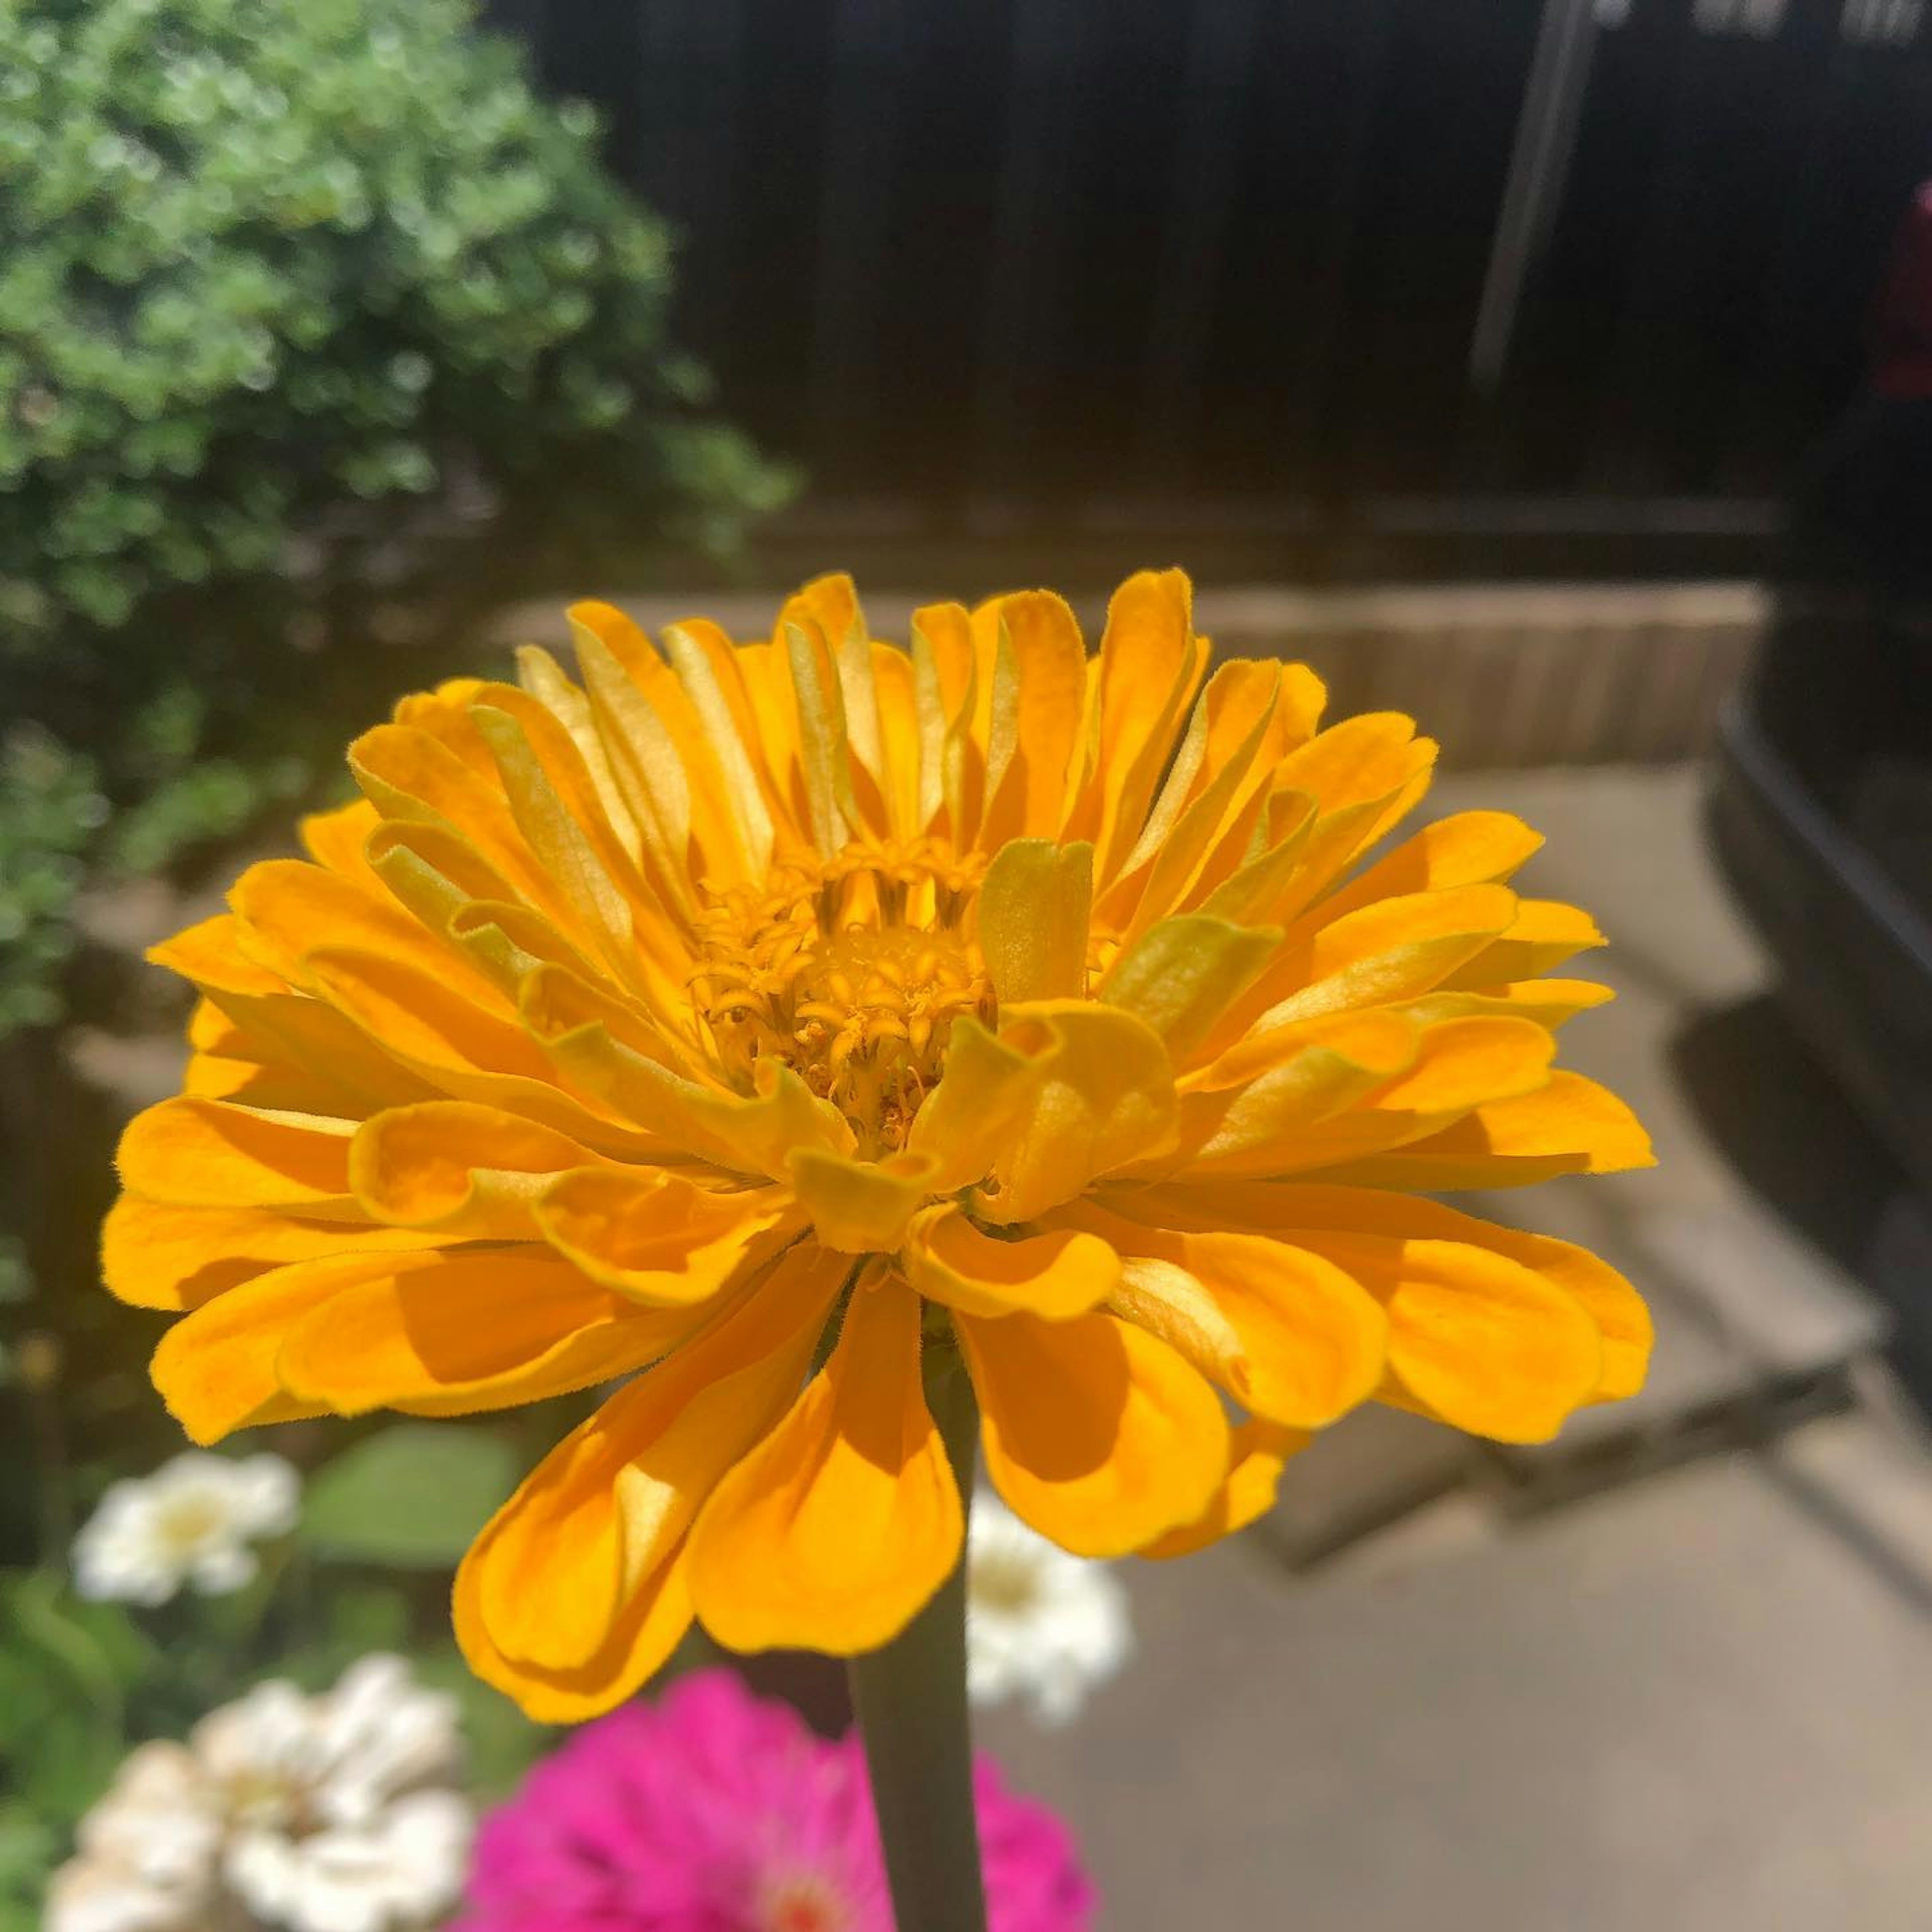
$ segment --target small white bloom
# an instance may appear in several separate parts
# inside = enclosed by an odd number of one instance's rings
[[[361,1660],[325,1695],[310,1697],[285,1682],[265,1683],[202,1720],[184,1744],[155,1742],[136,1749],[78,1832],[78,1856],[56,1874],[49,1894],[46,1932],[399,1932],[434,1923],[457,1903],[466,1865],[474,1816],[458,1788],[461,1753],[454,1700],[416,1686],[401,1659],[378,1656]]]
[[[1062,1724],[1074,1715],[1090,1690],[1119,1670],[1132,1648],[1125,1590],[1104,1564],[1070,1555],[1035,1533],[989,1495],[981,1493],[973,1502],[968,1538],[966,1634],[969,1694],[974,1702],[992,1705],[1017,1695],[1029,1699],[1039,1722]]]
[[[242,1588],[253,1579],[259,1566],[250,1541],[285,1533],[293,1526],[298,1508],[299,1478],[293,1467],[279,1456],[262,1453],[238,1461],[196,1450],[178,1456],[148,1478],[116,1481],[76,1538],[73,1554],[76,1586],[82,1596],[156,1606],[170,1600],[186,1582],[202,1594],[224,1594]]]

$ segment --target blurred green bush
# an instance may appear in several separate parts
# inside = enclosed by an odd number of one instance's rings
[[[735,432],[706,416],[704,372],[668,344],[669,238],[601,171],[590,110],[538,98],[510,44],[478,32],[464,0],[0,0],[0,667],[10,694],[0,767],[0,1033],[57,1016],[74,894],[92,878],[150,872],[302,787],[327,746],[420,668],[377,669],[370,632],[424,642],[437,622],[649,533],[728,548],[747,516],[782,501],[790,483]]]

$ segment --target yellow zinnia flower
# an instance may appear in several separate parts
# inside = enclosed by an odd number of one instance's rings
[[[462,681],[410,699],[350,748],[362,801],[307,822],[311,860],[251,866],[220,914],[156,950],[201,989],[186,1090],[131,1123],[104,1244],[106,1280],[128,1301],[183,1312],[155,1355],[154,1380],[192,1437],[319,1413],[464,1414],[632,1377],[544,1461],[482,1533],[458,1574],[455,1622],[474,1668],[545,1718],[583,1717],[634,1690],[697,1617],[727,1646],[864,1652],[902,1629],[956,1562],[962,1507],[921,1387],[922,1349],[953,1336],[976,1390],[987,1474],[1018,1515],[1072,1552],[1173,1553],[1252,1519],[1304,1435],[1373,1397],[1510,1442],[1546,1438],[1575,1407],[1640,1385],[1649,1324],[1629,1285],[1589,1254],[1416,1196],[1643,1163],[1648,1144],[1626,1108],[1591,1081],[1552,1068],[1553,1028],[1607,992],[1540,974],[1600,936],[1574,908],[1520,898],[1502,884],[1539,842],[1513,817],[1471,812],[1430,826],[1348,880],[1351,867],[1424,793],[1436,748],[1392,713],[1318,728],[1323,687],[1305,668],[1237,661],[1208,680],[1184,577],[1170,571],[1123,585],[1092,659],[1065,603],[1041,591],[918,612],[910,653],[872,640],[848,580],[821,579],[784,605],[770,644],[739,645],[702,620],[668,629],[663,656],[614,608],[573,610],[580,686],[542,650],[521,654],[520,686]]]

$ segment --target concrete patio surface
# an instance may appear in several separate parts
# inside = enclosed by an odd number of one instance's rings
[[[982,1727],[1018,1783],[1066,1809],[1106,1892],[1107,1932],[1922,1932],[1932,1924],[1932,1462],[1922,1422],[1876,1365],[1886,1316],[1856,1278],[1862,1240],[1893,1183],[1888,1164],[1781,1029],[1763,993],[1768,971],[1704,856],[1694,772],[1668,768],[1495,774],[1438,787],[1432,812],[1480,803],[1518,809],[1551,839],[1520,884],[1588,905],[1615,944],[1579,968],[1617,984],[1619,1000],[1565,1034],[1565,1060],[1616,1084],[1652,1126],[1662,1160],[1652,1172],[1484,1198],[1476,1209],[1588,1240],[1632,1275],[1658,1312],[1659,1355],[1645,1397],[1580,1418],[1550,1450],[1503,1454],[1383,1411],[1353,1418],[1291,1468],[1276,1512],[1245,1538],[1184,1563],[1126,1568],[1141,1643],[1138,1660],[1069,1731],[1046,1734],[1004,1711]]]

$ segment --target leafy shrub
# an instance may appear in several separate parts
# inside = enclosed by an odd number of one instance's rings
[[[422,598],[425,579],[483,593],[616,536],[670,531],[718,547],[790,488],[736,434],[703,416],[705,377],[667,341],[668,233],[600,171],[590,110],[540,100],[509,44],[477,33],[464,0],[0,0],[0,655],[19,716],[39,728],[10,740],[0,770],[0,928],[33,934],[0,992],[0,1028],[51,1013],[62,894],[98,863],[150,869],[196,839],[233,829],[290,784],[306,724],[316,740],[332,700],[349,716],[372,680],[361,632],[380,604]]]

